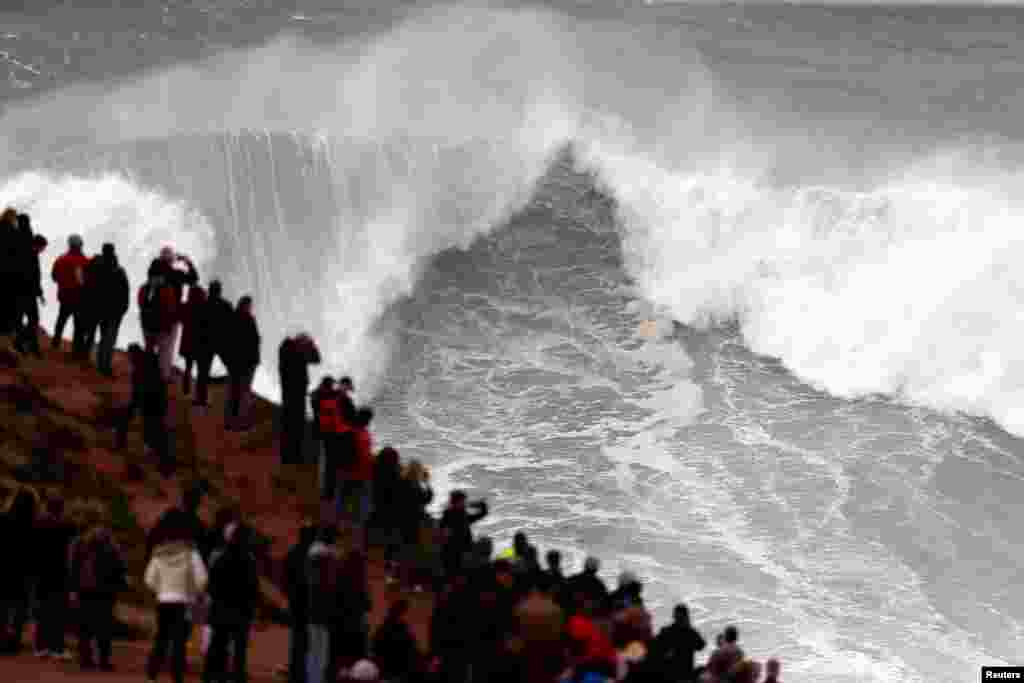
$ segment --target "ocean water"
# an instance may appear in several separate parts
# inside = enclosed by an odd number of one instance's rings
[[[492,501],[495,513],[479,527],[503,544],[522,528],[543,548],[562,547],[576,566],[588,551],[601,556],[609,580],[628,567],[647,580],[647,597],[661,621],[684,600],[707,636],[734,622],[754,657],[781,657],[786,681],[972,681],[982,665],[1023,663],[1024,595],[1021,591],[1024,374],[1018,347],[1024,336],[1020,180],[1024,12],[1012,8],[830,7],[616,3],[409,5],[368,3],[195,0],[111,9],[102,3],[36,3],[24,11],[1,10],[0,201],[25,208],[56,248],[72,230],[84,234],[89,250],[115,240],[135,283],[160,245],[172,242],[235,295],[252,292],[266,341],[260,389],[273,398],[275,349],[283,335],[308,328],[326,351],[325,371],[354,375],[359,396],[378,407],[378,439],[430,464],[439,492],[458,485]]]

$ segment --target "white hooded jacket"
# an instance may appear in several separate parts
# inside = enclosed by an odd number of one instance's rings
[[[191,604],[206,590],[208,579],[207,571],[199,553],[189,545],[184,543],[168,543],[155,548],[144,577],[145,584],[157,595],[158,602],[165,604]]]

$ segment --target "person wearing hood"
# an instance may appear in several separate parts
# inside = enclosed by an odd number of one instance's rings
[[[256,559],[250,548],[252,531],[246,524],[233,524],[227,528],[227,545],[214,553],[211,559],[209,573],[209,591],[212,602],[209,619],[213,634],[206,656],[203,678],[204,683],[212,683],[226,679],[226,664],[229,648],[233,656],[234,668],[232,678],[240,683],[248,680],[247,657],[251,627],[255,617],[254,607],[259,597],[259,573]]]
[[[304,444],[306,428],[306,416],[305,405],[310,383],[309,366],[322,362],[319,350],[309,334],[304,333],[296,336],[286,338],[279,347],[278,362],[279,379],[282,395],[281,440],[281,464],[300,464],[304,462]]]
[[[72,320],[74,328],[73,350],[82,345],[79,336],[84,336],[85,330],[84,319],[79,319],[78,314],[85,286],[85,269],[90,261],[83,252],[83,240],[80,235],[74,234],[68,237],[68,251],[56,260],[51,271],[51,277],[58,287],[59,310],[52,338],[52,349],[58,349],[62,340],[63,333],[68,320]]]
[[[170,654],[172,672],[176,683],[184,683],[186,659],[186,648],[191,630],[189,608],[207,588],[208,575],[202,559],[194,543],[194,531],[184,512],[178,512],[166,520],[144,575],[145,584],[156,596],[158,602],[157,613],[157,633],[146,667],[147,680],[155,681]]]
[[[130,284],[125,270],[120,264],[113,244],[105,243],[99,256],[93,259],[87,270],[86,277],[88,290],[87,295],[88,301],[86,305],[90,310],[94,323],[98,326],[100,337],[97,353],[97,366],[99,371],[108,377],[113,377],[112,362],[121,324],[129,309],[131,294]]]
[[[127,587],[127,567],[121,552],[115,544],[110,527],[97,526],[74,543],[70,551],[71,561],[71,604],[77,608],[79,623],[79,661],[83,670],[89,670],[95,667],[93,648],[94,640],[98,651],[100,671],[113,672],[112,657],[112,645],[114,625],[114,609],[117,594]]]

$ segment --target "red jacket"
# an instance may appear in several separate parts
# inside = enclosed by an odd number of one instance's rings
[[[590,618],[580,615],[575,615],[569,619],[566,628],[567,635],[574,645],[573,652],[574,664],[579,665],[586,664],[616,667],[618,654],[611,640]]]
[[[344,478],[354,481],[371,482],[374,477],[374,469],[375,461],[372,450],[372,436],[367,428],[353,428],[354,447],[355,451],[353,461]]]
[[[54,264],[51,272],[52,278],[58,285],[58,300],[63,304],[75,305],[80,302],[84,287],[85,279],[85,269],[89,262],[89,258],[82,253],[75,253],[69,251],[58,258]]]

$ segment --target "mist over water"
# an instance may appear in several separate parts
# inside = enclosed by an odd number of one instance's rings
[[[1009,591],[1024,542],[1013,522],[1022,467],[1024,372],[1015,349],[1024,332],[1019,193],[1022,150],[1002,109],[980,103],[1015,101],[1020,42],[997,21],[949,19],[948,31],[922,31],[915,15],[721,8],[516,8],[471,4],[396,11],[397,22],[349,23],[331,39],[328,18],[313,39],[293,28],[256,46],[114,80],[79,83],[6,105],[0,118],[0,200],[30,212],[57,256],[68,233],[81,232],[90,252],[114,240],[136,285],[163,243],[194,257],[205,281],[219,276],[231,297],[252,293],[265,340],[259,391],[276,397],[276,347],[285,335],[308,329],[326,352],[325,372],[353,374],[361,398],[380,402],[380,435],[432,464],[440,482],[494,492],[503,504],[484,530],[502,537],[518,526],[575,557],[596,548],[611,570],[642,567],[658,615],[685,598],[702,619],[740,620],[756,650],[790,658],[795,681],[959,680],[1024,649],[1024,604]],[[299,24],[317,28],[322,16],[309,10]]]

